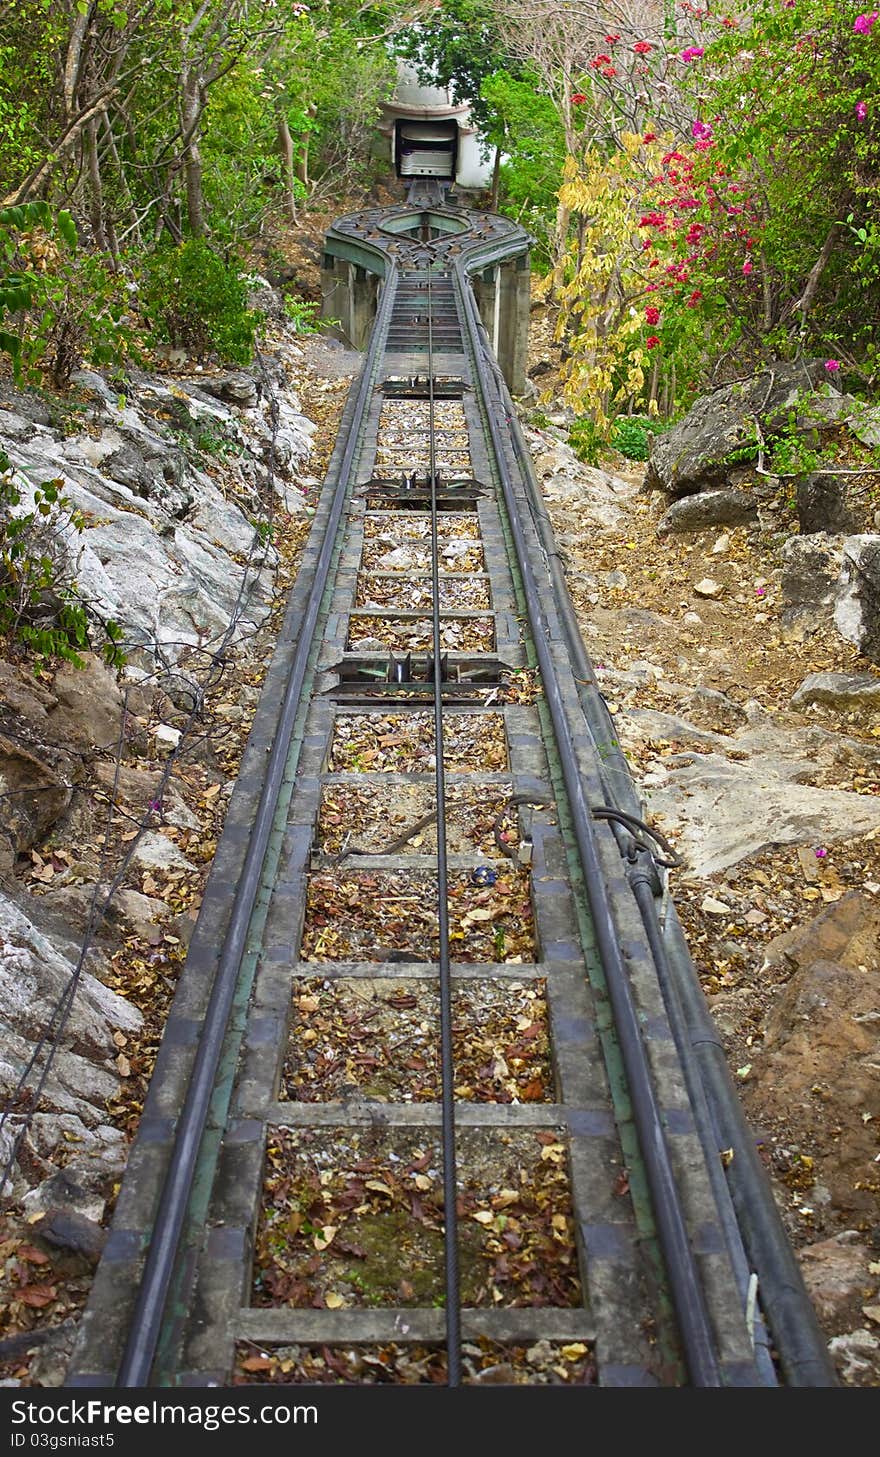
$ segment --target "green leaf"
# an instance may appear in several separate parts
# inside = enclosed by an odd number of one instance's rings
[[[78,244],[78,236],[75,223],[69,212],[63,210],[58,214],[57,221],[58,230],[61,236],[71,249],[75,250]]]

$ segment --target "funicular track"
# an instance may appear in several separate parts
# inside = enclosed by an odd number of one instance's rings
[[[68,1380],[72,1385],[193,1385],[264,1382],[480,1379],[602,1385],[751,1386],[834,1384],[824,1345],[737,1103],[667,893],[668,846],[650,830],[591,675],[510,403],[481,324],[467,274],[528,247],[524,233],[509,222],[435,203],[342,218],[335,229],[375,253],[383,283],[361,375],[352,389],[302,568],[264,690]],[[491,1030],[483,1068],[467,1029]],[[423,1363],[396,1373],[399,1351],[416,1352]]]

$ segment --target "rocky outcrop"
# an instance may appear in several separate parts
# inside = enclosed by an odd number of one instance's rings
[[[731,488],[709,490],[674,501],[660,520],[657,527],[658,534],[662,536],[673,532],[701,531],[711,527],[743,525],[755,520],[758,514],[758,503],[756,497],[748,492]]]
[[[806,636],[834,631],[870,661],[880,663],[880,535],[861,535],[845,537],[817,534],[804,537],[792,537],[783,546],[781,625],[803,640]]]
[[[862,535],[845,538],[842,545],[842,559],[840,587],[834,609],[834,624],[841,636],[858,648],[861,654],[871,661],[880,663],[880,535]]]
[[[173,666],[188,649],[220,640],[235,609],[249,625],[261,623],[270,609],[273,548],[255,534],[254,521],[265,519],[270,483],[277,507],[293,513],[305,509],[297,479],[309,452],[312,427],[284,382],[297,353],[292,346],[279,346],[271,367],[272,383],[246,372],[165,380],[134,374],[122,397],[99,375],[84,371],[73,377],[78,394],[89,403],[58,420],[26,403],[28,397],[6,386],[0,393],[0,443],[16,470],[23,493],[22,510],[30,509],[33,488],[50,479],[60,482],[61,491],[86,522],[81,533],[67,526],[59,535],[68,573],[99,612],[122,624],[129,653],[150,668],[157,654]]]
[[[846,714],[854,714],[869,721],[880,721],[880,677],[862,673],[834,673],[826,672],[812,674],[807,677],[793,695],[791,701],[793,707],[799,708],[815,704],[830,708]]]
[[[796,364],[780,363],[752,378],[722,387],[698,400],[682,421],[665,433],[652,436],[646,483],[647,489],[660,489],[674,498],[733,484],[751,475],[747,464],[757,456],[757,426],[764,432],[785,421],[790,410],[801,409],[805,393],[810,395],[821,386],[831,392],[822,363]]]

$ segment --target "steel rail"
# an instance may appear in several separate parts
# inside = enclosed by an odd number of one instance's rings
[[[237,886],[172,1152],[162,1188],[133,1317],[116,1380],[117,1387],[139,1387],[149,1384],[168,1296],[240,969],[286,766],[314,637],[368,401],[376,354],[384,343],[385,326],[395,290],[396,269],[391,259],[368,351],[359,380],[352,426],[340,466],[326,528],[302,620],[242,872]]]
[[[541,677],[557,743],[563,780],[572,810],[574,834],[632,1100],[633,1112],[687,1366],[694,1387],[721,1387],[722,1382],[713,1329],[682,1206],[633,995],[607,893],[596,838],[544,624],[544,615],[497,423],[497,412],[490,398],[475,301],[461,263],[455,271],[473,345],[477,375],[507,511]]]
[[[432,560],[432,614],[434,697],[435,779],[438,878],[437,889],[439,949],[438,953],[441,1038],[441,1087],[446,1301],[447,1385],[454,1388],[461,1384],[461,1314],[458,1236],[454,1085],[448,891],[448,874],[441,653],[439,550],[435,426],[433,323],[433,299],[429,267],[427,286],[427,361],[429,416],[429,471],[431,502]]]
[[[722,1177],[727,1197],[718,1205],[737,1277],[743,1287],[743,1264],[737,1245],[758,1274],[760,1302],[787,1381],[798,1387],[838,1386],[824,1337],[741,1106],[718,1034],[709,1012],[677,914],[669,906],[662,922],[655,894],[633,887],[661,980],[661,986],[685,1071],[697,1074],[704,1093],[694,1103],[696,1123],[705,1148],[713,1187]],[[615,733],[582,639],[549,517],[535,483],[528,449],[516,414],[508,408],[506,418],[522,473],[530,509],[549,565],[565,637],[578,680],[578,692],[587,725],[596,744],[604,742]],[[599,772],[611,802],[639,808],[638,790],[624,754],[616,744],[600,759]],[[715,1167],[710,1151],[731,1148],[734,1156],[724,1169]],[[500,393],[507,391],[499,370],[489,356]],[[771,1373],[759,1351],[758,1362],[766,1377]]]

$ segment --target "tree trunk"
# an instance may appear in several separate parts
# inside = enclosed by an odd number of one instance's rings
[[[490,203],[490,207],[493,212],[497,212],[499,204],[500,179],[501,153],[500,146],[495,149],[491,186]]]
[[[298,218],[295,195],[295,183],[294,146],[286,114],[283,110],[279,112],[277,124],[277,136],[282,165],[282,172],[284,195],[284,205],[287,216],[294,226],[298,226]]]
[[[105,223],[103,190],[98,149],[98,120],[93,116],[86,128],[86,145],[87,165],[90,193],[89,214],[96,246],[103,252],[108,252],[108,238]]]
[[[185,144],[183,154],[187,217],[191,233],[195,237],[205,237],[208,232],[204,211],[203,180],[203,166],[198,141],[198,135],[204,104],[202,98],[200,78],[196,72],[187,65],[184,69],[182,79],[182,127]]]

